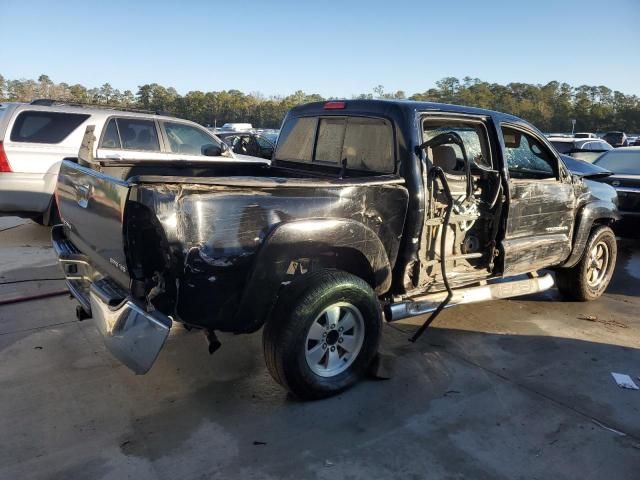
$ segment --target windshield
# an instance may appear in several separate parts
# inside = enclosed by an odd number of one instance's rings
[[[633,150],[617,150],[611,151],[605,154],[596,161],[595,164],[601,167],[611,171],[615,174],[625,174],[640,175],[640,149]]]

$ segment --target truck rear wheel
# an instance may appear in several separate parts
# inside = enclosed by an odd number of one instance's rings
[[[347,389],[364,376],[378,349],[382,329],[380,307],[375,294],[369,285],[359,277],[340,271],[323,270],[303,275],[284,289],[263,332],[263,347],[267,367],[274,379],[296,396],[303,399],[317,399],[331,396]]]
[[[574,267],[556,270],[556,280],[557,286],[562,295],[570,300],[587,301],[598,299],[604,292],[609,284],[614,272],[617,254],[617,246],[615,236],[611,228],[603,225],[593,230],[588,241],[581,259]]]

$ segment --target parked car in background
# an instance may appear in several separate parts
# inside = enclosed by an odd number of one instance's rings
[[[625,147],[629,145],[627,137],[625,133],[620,131],[613,131],[605,133],[602,138],[611,145],[616,148],[621,147]]]
[[[626,147],[613,150],[603,155],[593,164],[611,171],[613,175],[603,178],[601,181],[608,183],[616,189],[618,196],[618,207],[624,221],[628,224],[632,220],[636,222],[640,219],[640,147]]]
[[[225,123],[221,128],[222,130],[239,131],[249,131],[253,129],[253,127],[251,123]]]
[[[228,145],[235,154],[246,155],[268,159],[271,159],[275,150],[275,144],[270,141],[263,135],[250,132],[227,132],[219,131],[215,135]]]
[[[280,131],[279,129],[255,129],[254,131],[265,138],[274,145],[276,146]]]
[[[5,103],[0,106],[0,215],[14,215],[32,219],[41,224],[47,225],[55,223],[57,218],[57,207],[53,196],[60,162],[67,157],[76,157],[87,125],[94,125],[101,152],[115,161],[137,160],[141,158],[171,161],[186,161],[203,156],[235,156],[206,129],[193,122],[154,114],[135,111],[126,111],[94,106],[69,105],[49,100],[39,100],[31,103]]]
[[[611,145],[604,140],[591,138],[582,138],[550,137],[549,140],[559,153],[571,156],[580,160],[590,162],[594,161],[605,152],[614,149]]]
[[[581,132],[580,133],[576,133],[574,134],[574,138],[580,139],[585,138],[591,138],[595,139],[600,138],[595,134],[593,133]]]
[[[551,137],[558,138],[574,138],[573,135],[564,133],[547,133],[544,135],[548,138],[553,138]]]

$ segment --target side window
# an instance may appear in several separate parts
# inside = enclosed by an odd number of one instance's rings
[[[502,127],[502,131],[505,144],[505,158],[511,177],[515,179],[537,179],[556,178],[557,164],[555,157],[551,154],[541,142],[534,137],[518,130],[507,127]]]
[[[116,124],[116,119],[111,119],[106,126],[105,130],[100,147],[110,149],[121,149],[122,147]]]
[[[260,147],[264,149],[271,148],[273,148],[273,144],[263,137],[258,135],[255,138]]]
[[[199,129],[190,125],[174,122],[164,122],[164,128],[169,140],[170,152],[175,153],[193,155],[203,155],[203,149],[208,146],[213,145],[219,146],[219,143],[211,136]]]
[[[159,152],[160,148],[156,129],[154,121],[148,120],[143,120],[131,118],[117,118],[117,125],[120,135],[122,148],[129,150],[152,151]]]
[[[483,125],[461,121],[448,121],[444,124],[431,119],[426,119],[423,126],[423,140],[428,141],[440,134],[453,132],[460,136],[469,160],[474,164],[486,168],[492,169],[492,162],[487,138],[487,133]],[[447,173],[464,174],[464,158],[461,147],[456,144],[447,144],[428,150],[428,156],[434,164],[440,167]]]
[[[42,111],[26,111],[19,114],[16,119],[11,134],[10,139],[15,142],[42,143],[56,144],[61,142],[66,138],[87,119],[91,115],[69,113]]]

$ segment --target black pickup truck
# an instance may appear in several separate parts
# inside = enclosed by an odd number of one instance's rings
[[[406,101],[353,100],[312,103],[292,109],[284,120],[273,159],[237,162],[207,159],[183,164],[117,160],[95,157],[101,133],[88,127],[78,159],[62,162],[56,194],[63,223],[52,230],[53,242],[72,293],[79,301],[78,318],[94,317],[111,353],[137,373],[145,373],[153,364],[175,321],[206,332],[211,352],[220,345],[214,332],[252,333],[264,326],[263,337],[265,360],[274,379],[301,398],[321,398],[340,392],[364,375],[377,353],[383,321],[430,314],[416,338],[444,307],[538,292],[553,287],[554,275],[540,269],[552,269],[561,294],[576,300],[596,300],[608,286],[616,261],[616,240],[609,226],[618,218],[613,187],[586,178],[607,174],[592,165],[575,174],[541,133],[525,121],[509,115],[466,107]]]

